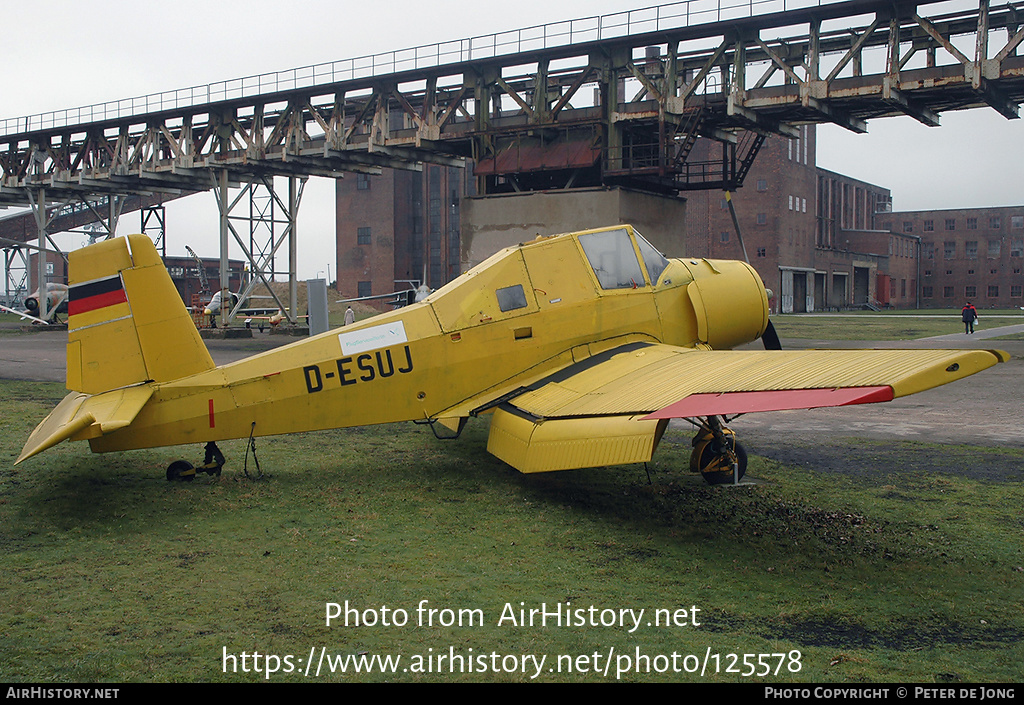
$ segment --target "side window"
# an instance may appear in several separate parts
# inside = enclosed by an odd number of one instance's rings
[[[497,288],[496,293],[499,309],[503,312],[527,307],[527,302],[524,289],[520,284],[498,289]]]
[[[602,289],[612,289],[637,288],[645,285],[644,277],[628,234],[624,228],[616,230],[580,235],[579,240]]]
[[[647,270],[648,277],[652,285],[656,285],[660,275],[668,265],[668,260],[637,232],[634,229],[634,234],[645,266]]]

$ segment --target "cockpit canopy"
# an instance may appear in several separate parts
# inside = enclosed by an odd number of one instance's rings
[[[587,233],[579,235],[579,241],[602,289],[640,288],[646,285],[642,269],[626,227]],[[638,233],[634,230],[637,245],[651,286],[655,285],[660,275],[668,265],[668,260],[663,256]]]

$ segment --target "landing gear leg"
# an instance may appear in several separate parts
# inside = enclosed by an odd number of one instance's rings
[[[738,484],[745,474],[747,463],[747,454],[743,446],[735,441],[735,433],[723,424],[718,416],[709,416],[700,426],[692,442],[693,450],[691,454],[690,467],[691,471],[700,473],[709,484]]]
[[[168,481],[180,480],[189,482],[194,480],[197,473],[201,472],[217,476],[221,476],[221,469],[226,462],[225,458],[215,443],[211,441],[206,444],[203,464],[197,467],[184,460],[175,461],[168,467],[166,475]]]

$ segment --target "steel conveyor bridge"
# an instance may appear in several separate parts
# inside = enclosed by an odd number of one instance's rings
[[[1024,97],[1023,12],[1011,4],[861,0],[688,0],[629,12],[573,20],[43,114],[0,120],[0,204],[32,207],[42,248],[51,206],[75,200],[215,191],[221,215],[220,242],[224,261],[230,233],[242,247],[260,279],[268,258],[288,240],[294,290],[295,216],[307,176],[337,177],[347,172],[376,173],[385,168],[421,170],[423,162],[458,166],[472,158],[480,194],[615,183],[669,194],[692,189],[737,189],[766,137],[771,134],[795,136],[797,124],[830,122],[861,133],[874,118],[906,114],[928,125],[938,125],[941,112],[986,106],[1013,120]],[[233,227],[231,189],[265,189],[284,215],[282,231],[260,252]],[[719,152],[692,149],[698,139],[710,140]],[[277,194],[273,178],[288,178],[288,194]]]

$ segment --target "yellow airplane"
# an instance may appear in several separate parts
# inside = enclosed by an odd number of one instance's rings
[[[769,348],[779,347],[769,320],[766,289],[754,269],[744,262],[689,258],[668,260],[628,225],[543,237],[501,251],[418,303],[221,367],[214,364],[150,240],[141,234],[105,241],[71,253],[67,387],[72,391],[30,435],[18,463],[66,439],[89,441],[93,453],[205,442],[207,459],[199,469],[179,460],[168,469],[168,479],[194,477],[196,470],[218,474],[224,461],[215,441],[401,421],[430,422],[438,436],[456,437],[469,417],[492,414],[487,450],[524,473],[650,461],[670,418],[687,418],[699,426],[690,465],[712,482],[731,482],[742,476],[747,456],[726,423],[728,416],[756,411],[820,407],[885,401],[957,380],[1010,358],[1005,352],[980,350],[731,350],[761,337]]]

